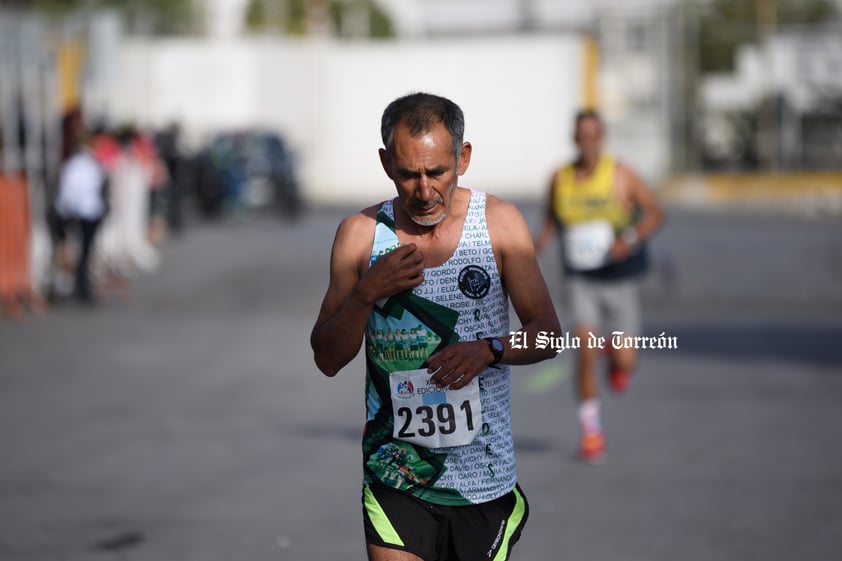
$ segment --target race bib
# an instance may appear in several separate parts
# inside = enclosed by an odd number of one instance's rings
[[[466,386],[456,391],[430,383],[430,373],[425,369],[390,373],[390,382],[394,420],[393,438],[432,448],[436,448],[466,445],[473,441],[482,424],[482,413],[479,392],[479,383],[476,377]]]
[[[574,269],[584,271],[599,268],[607,263],[610,250],[614,241],[614,230],[608,221],[597,220],[565,226],[563,239],[565,256],[568,265]]]

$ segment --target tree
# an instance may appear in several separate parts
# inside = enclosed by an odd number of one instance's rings
[[[250,0],[246,14],[246,27],[253,31],[275,31],[290,35],[305,35],[311,32],[311,26],[314,16],[324,16],[324,23],[331,34],[341,37],[390,37],[394,35],[393,27],[390,19],[373,0]],[[316,13],[324,10],[323,14]]]
[[[89,10],[106,8],[115,10],[122,14],[126,22],[128,32],[161,35],[188,34],[197,31],[199,18],[192,0],[8,0],[4,2],[0,0],[0,4],[7,4],[43,12],[53,15],[65,15],[83,10]]]
[[[707,11],[700,17],[700,65],[702,73],[733,71],[735,54],[738,46],[760,42],[766,29],[782,25],[813,24],[829,21],[836,15],[836,8],[833,0],[714,0]]]

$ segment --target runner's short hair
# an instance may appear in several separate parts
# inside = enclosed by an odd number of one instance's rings
[[[577,112],[575,116],[574,125],[577,127],[582,120],[587,119],[593,119],[597,121],[603,127],[603,120],[600,113],[594,109],[582,109]]]
[[[437,123],[442,123],[450,134],[455,154],[459,155],[463,141],[464,131],[464,116],[460,107],[449,99],[432,94],[421,92],[417,92],[400,97],[390,103],[384,111],[381,121],[381,135],[384,147],[391,151],[395,128],[401,124],[408,127],[410,134],[414,137],[429,132]]]

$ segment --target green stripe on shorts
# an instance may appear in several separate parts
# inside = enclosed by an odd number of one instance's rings
[[[364,504],[370,520],[382,540],[386,543],[403,547],[404,543],[396,531],[372,492],[369,485],[365,485],[364,494]]]
[[[493,561],[505,561],[508,555],[510,539],[522,522],[526,511],[526,505],[525,500],[517,487],[513,490],[516,501],[512,512],[507,522],[505,534],[501,545]]]

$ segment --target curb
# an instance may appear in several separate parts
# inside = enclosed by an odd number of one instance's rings
[[[665,181],[662,196],[669,204],[697,209],[754,211],[759,212],[774,212],[797,215],[818,216],[842,216],[842,172],[830,171],[826,172],[745,173],[674,176]]]

